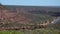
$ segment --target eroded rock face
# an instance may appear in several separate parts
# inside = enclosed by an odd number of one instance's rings
[[[15,21],[19,23],[28,23],[32,20],[28,18],[28,15],[23,14],[19,14],[15,12],[13,12],[9,10],[2,10],[4,11],[0,12],[0,19],[3,20],[8,20],[9,22],[9,20],[13,22]]]

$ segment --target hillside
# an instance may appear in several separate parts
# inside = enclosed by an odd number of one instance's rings
[[[8,5],[6,6],[6,5],[4,5],[0,7],[1,8],[0,10],[0,27],[16,27],[16,26],[19,26],[20,28],[21,24],[23,24],[23,27],[25,24],[28,24],[29,25],[29,24],[33,24],[36,25],[36,24],[41,24],[41,23],[51,23],[51,22],[55,18],[51,16],[48,14],[49,11],[53,11],[54,12],[60,10],[56,8],[46,8],[46,7],[40,7],[38,6],[38,7],[37,6],[14,6],[12,5],[12,6],[8,6]],[[1,8],[1,7],[3,7],[3,8]],[[32,13],[32,12],[34,12]],[[39,12],[41,12],[39,13]],[[2,10],[1,9],[2,9]],[[55,10],[56,9],[56,10]],[[35,27],[35,26],[34,27]]]

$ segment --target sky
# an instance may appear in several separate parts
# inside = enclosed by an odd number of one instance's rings
[[[1,3],[4,5],[26,5],[31,6],[29,5],[34,6],[60,6],[60,0],[0,0],[0,4]]]

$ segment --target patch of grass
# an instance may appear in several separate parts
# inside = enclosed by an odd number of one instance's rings
[[[0,31],[0,34],[24,34],[24,32],[20,31],[10,30],[12,31],[5,30],[7,31]]]
[[[38,29],[34,30],[27,30],[21,31],[11,30],[9,31],[10,30],[0,31],[0,34],[60,34],[60,31],[51,29]]]

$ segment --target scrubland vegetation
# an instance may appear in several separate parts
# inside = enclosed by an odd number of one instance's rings
[[[0,31],[0,34],[60,34],[60,31],[52,29],[38,29],[34,30],[21,30],[23,31],[19,30],[19,31],[14,30],[10,30]]]
[[[53,12],[56,10],[56,11],[60,9],[57,9],[57,8],[49,8],[48,7],[43,9],[42,7],[36,7],[34,8],[34,7],[29,7],[30,6],[26,7],[26,6],[23,7],[23,6],[9,6],[9,5],[5,5],[4,7],[3,5],[0,5],[2,7],[0,7],[0,34],[60,34],[60,27],[59,27],[60,25],[58,26],[53,24],[50,24],[55,19],[55,17],[50,16],[51,13],[52,13],[52,10],[54,10]],[[45,25],[40,26],[40,24],[45,24],[46,23],[49,23]],[[26,29],[27,27],[28,29]],[[22,30],[20,30],[21,28]],[[49,13],[50,13],[50,14]],[[48,14],[49,14],[49,15]]]

